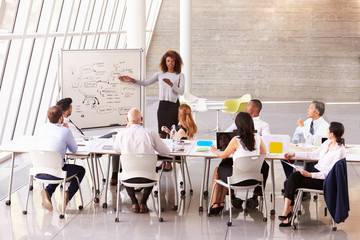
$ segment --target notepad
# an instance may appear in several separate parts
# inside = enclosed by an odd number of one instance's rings
[[[198,152],[205,152],[209,151],[209,148],[203,147],[205,148],[199,148],[195,151]]]
[[[199,140],[201,141],[197,141],[197,146],[208,146],[208,147],[213,145],[213,142],[211,141],[205,141]]]
[[[282,142],[270,142],[269,152],[272,153],[282,153]]]

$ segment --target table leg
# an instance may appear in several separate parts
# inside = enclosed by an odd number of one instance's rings
[[[99,202],[99,198],[97,197],[96,188],[97,190],[96,182],[95,173],[94,162],[95,154],[90,154],[90,159],[91,169],[93,184],[93,194],[94,202],[97,203]]]
[[[203,176],[201,186],[200,193],[200,197],[199,212],[203,212],[203,198],[205,181],[207,169],[207,158],[204,158],[204,163]]]
[[[205,190],[204,195],[207,196],[208,196],[208,187],[209,179],[210,163],[211,159],[209,158],[207,158],[207,168],[206,179]]]
[[[175,204],[172,209],[172,210],[177,211],[178,209],[178,195],[177,180],[176,165],[176,163],[175,156],[173,156],[173,170],[174,174],[175,188]]]
[[[273,207],[270,212],[271,215],[275,215],[275,185],[274,170],[274,161],[275,160],[271,159],[271,170],[272,186],[272,201]]]
[[[11,166],[10,171],[10,176],[8,190],[8,200],[6,201],[6,205],[9,206],[11,205],[11,194],[12,188],[13,176],[14,168],[15,156],[16,156],[15,152],[12,152]]]
[[[185,195],[186,193],[186,181],[185,177],[184,164],[184,157],[182,156],[180,157],[181,161],[180,163],[182,176],[183,186],[183,190],[181,190],[181,195]]]
[[[110,183],[109,179],[110,179],[109,177],[110,171],[111,155],[108,155],[108,161],[107,176],[107,180],[105,188],[105,202],[103,204],[103,208],[107,208],[107,196],[108,186]]]

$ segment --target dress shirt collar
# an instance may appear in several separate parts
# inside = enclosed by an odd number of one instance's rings
[[[320,117],[318,119],[314,120],[312,120],[314,124],[316,124],[322,122],[322,119],[324,118]]]
[[[140,128],[143,127],[139,124],[133,124],[129,127],[132,128]]]

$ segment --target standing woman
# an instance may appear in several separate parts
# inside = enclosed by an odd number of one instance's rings
[[[299,171],[291,173],[288,179],[285,190],[284,199],[284,208],[281,216],[277,217],[282,221],[279,226],[282,227],[286,227],[290,226],[293,215],[294,197],[296,189],[300,187],[305,188],[317,189],[322,190],[324,180],[337,161],[345,157],[346,153],[342,137],[344,133],[344,125],[338,122],[331,122],[327,134],[327,140],[316,150],[312,152],[308,152],[288,153],[284,155],[289,159],[295,157],[302,158],[319,159],[318,163],[315,166],[316,172]]]
[[[143,86],[147,86],[159,81],[159,105],[157,113],[158,125],[158,131],[161,138],[166,138],[167,134],[161,130],[161,126],[165,126],[170,129],[172,125],[178,126],[178,109],[180,105],[179,102],[179,95],[183,95],[184,92],[185,78],[183,73],[181,73],[181,68],[183,64],[182,60],[179,54],[175,51],[169,49],[162,57],[159,66],[161,71],[157,72],[153,77],[147,80],[143,81],[136,80],[128,76],[119,76],[119,80],[127,82],[131,82]]]

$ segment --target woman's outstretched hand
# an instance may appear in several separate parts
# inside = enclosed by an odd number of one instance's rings
[[[166,78],[164,78],[163,81],[171,87],[173,86],[173,83],[171,82],[172,81]]]
[[[121,81],[128,82],[136,83],[136,80],[128,76],[120,76],[117,78]]]

